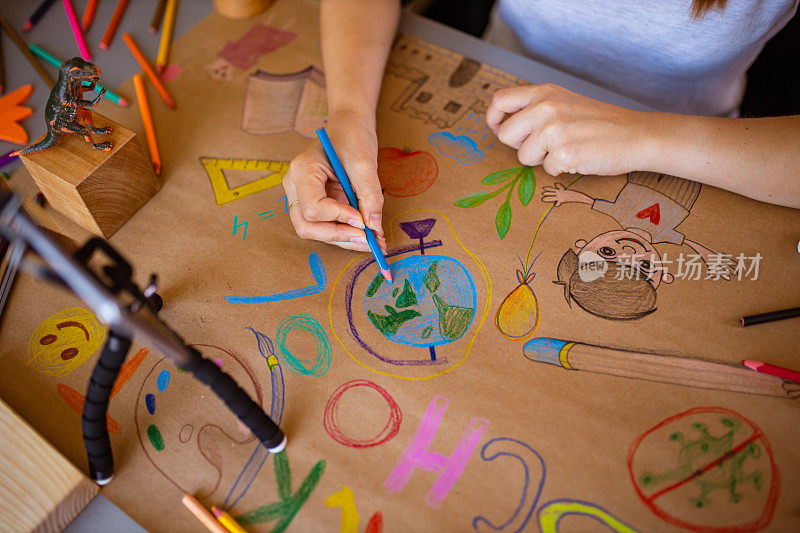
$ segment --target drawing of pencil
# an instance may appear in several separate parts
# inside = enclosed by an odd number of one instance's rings
[[[773,376],[756,373],[737,365],[690,357],[628,351],[549,338],[535,338],[525,344],[523,351],[526,358],[572,370],[579,370],[637,379],[702,388],[794,399],[800,397],[800,385],[787,382]]]

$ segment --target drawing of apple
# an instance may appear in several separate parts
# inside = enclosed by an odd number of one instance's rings
[[[403,150],[392,147],[383,147],[378,150],[378,175],[386,194],[397,197],[409,197],[423,193],[431,186],[438,176],[438,166],[435,159],[430,153],[420,150],[411,152],[409,148]]]

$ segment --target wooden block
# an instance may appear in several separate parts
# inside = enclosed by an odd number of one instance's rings
[[[62,531],[98,493],[98,487],[71,463],[34,429],[5,403],[0,399],[0,454],[0,526],[3,531]]]
[[[79,247],[77,243],[64,232],[64,231],[45,209],[34,201],[26,198],[23,202],[23,207],[34,223],[41,228],[52,238],[58,243],[65,248],[65,250],[71,254],[75,252]]]
[[[76,242],[65,234],[58,224],[52,219],[42,206],[38,205],[31,199],[25,199],[23,202],[23,207],[32,220],[51,237],[65,248],[69,253],[73,253],[78,247]],[[7,194],[15,193],[4,179],[0,179],[0,192]]]
[[[272,4],[273,0],[214,0],[214,8],[217,14],[225,18],[234,19],[238,19],[247,18],[258,14],[266,10]]]
[[[88,230],[107,238],[114,234],[129,218],[153,196],[161,186],[139,141],[132,131],[94,112],[94,122],[97,127],[111,126],[113,130],[109,136],[94,135],[95,142],[110,140],[113,144],[112,150],[107,152],[96,150],[78,135],[65,135],[61,144],[54,148],[20,157],[36,183],[52,206],[58,211]]]

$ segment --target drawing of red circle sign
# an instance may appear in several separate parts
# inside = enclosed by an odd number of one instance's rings
[[[692,409],[666,419],[637,438],[629,449],[627,462],[630,478],[638,495],[649,509],[662,519],[674,525],[697,532],[712,533],[756,531],[766,527],[772,519],[780,491],[780,473],[774,461],[770,444],[761,430],[753,423],[734,411],[717,407],[702,407]]]
[[[398,433],[402,420],[402,414],[398,405],[387,391],[373,382],[361,379],[346,382],[336,389],[326,403],[323,420],[324,428],[331,438],[343,445],[354,448],[364,448],[378,446],[392,439]],[[358,440],[347,436],[340,430],[338,420],[338,403],[344,393],[354,387],[367,387],[379,393],[388,404],[390,409],[390,416],[384,427],[375,437],[365,440]]]

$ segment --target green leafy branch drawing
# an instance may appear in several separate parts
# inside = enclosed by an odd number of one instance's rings
[[[508,189],[505,200],[496,211],[495,222],[498,235],[501,240],[506,236],[510,228],[512,219],[511,198],[515,185],[519,184],[517,188],[519,200],[523,207],[528,205],[533,197],[535,186],[535,175],[531,166],[520,166],[498,171],[483,178],[481,183],[487,185],[504,185],[492,192],[477,192],[458,199],[453,205],[464,208],[470,208],[478,206]]]

